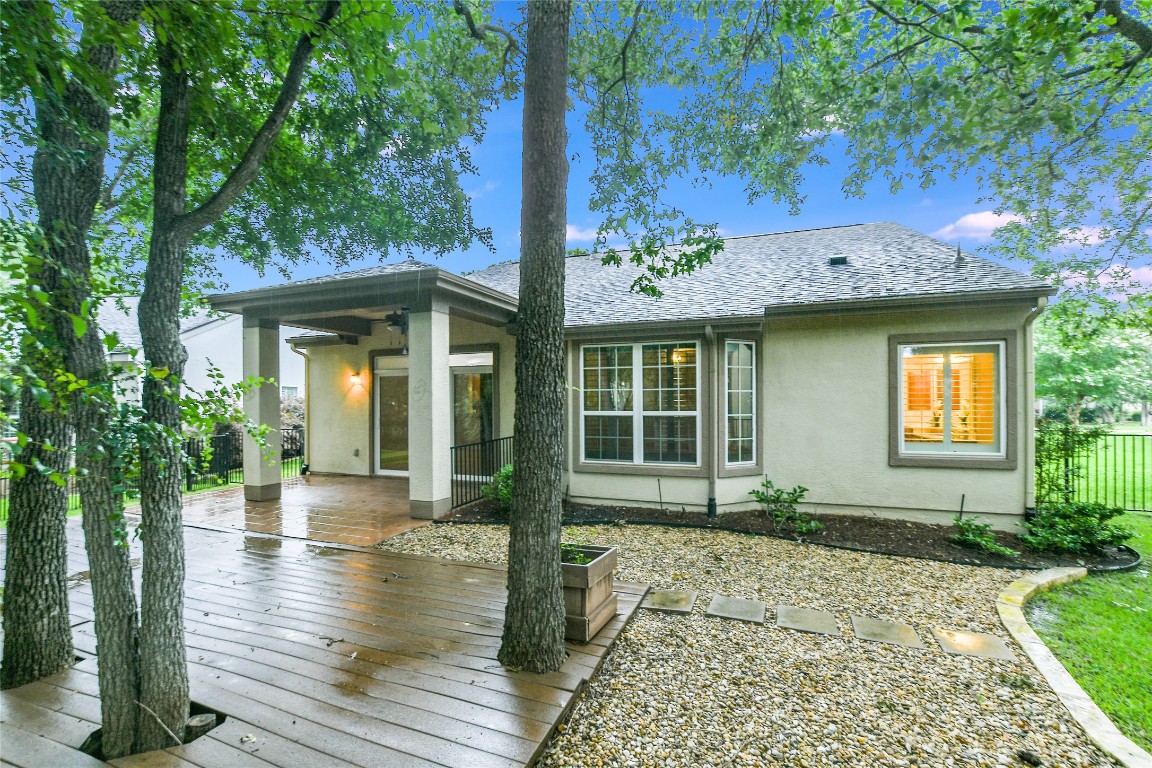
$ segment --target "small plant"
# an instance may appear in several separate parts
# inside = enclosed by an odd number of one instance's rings
[[[505,516],[510,514],[512,502],[513,476],[513,466],[509,464],[503,467],[494,474],[491,483],[486,484],[481,487],[481,494],[496,504],[500,513]]]
[[[1015,557],[1019,555],[1018,551],[997,543],[991,524],[978,522],[975,518],[965,519],[961,513],[954,516],[954,523],[958,531],[950,540],[963,546],[1007,557]]]
[[[1123,513],[1121,508],[1107,506],[1097,502],[1083,502],[1067,501],[1038,504],[1035,517],[1025,523],[1028,532],[1019,535],[1020,539],[1031,548],[1042,551],[1059,551],[1075,553],[1097,552],[1106,547],[1119,546],[1133,536],[1133,532],[1121,526],[1111,524],[1107,521]]]
[[[821,529],[823,525],[797,509],[796,505],[801,502],[809,489],[798,485],[789,490],[775,487],[772,481],[766,479],[761,483],[762,489],[755,489],[749,492],[763,508],[759,513],[772,521],[773,530],[782,531],[791,530],[798,534],[813,533]]]
[[[581,549],[579,544],[569,543],[561,543],[561,562],[570,564],[585,565],[589,564],[593,560]]]

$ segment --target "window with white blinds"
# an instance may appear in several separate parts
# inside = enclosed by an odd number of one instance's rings
[[[731,465],[754,464],[756,460],[755,349],[754,342],[730,340],[725,343],[725,384],[726,464]]]
[[[899,358],[901,454],[976,454],[999,456],[1004,454],[1004,342],[975,342],[940,344],[904,344],[899,346]]]

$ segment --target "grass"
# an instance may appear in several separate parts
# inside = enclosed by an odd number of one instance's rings
[[[1152,515],[1130,513],[1117,520],[1137,532],[1129,545],[1140,551],[1146,561],[1136,570],[1112,574],[1093,574],[1085,579],[1042,596],[1029,605],[1029,621],[1084,689],[1125,735],[1147,750],[1152,750],[1152,641],[1152,538]]]

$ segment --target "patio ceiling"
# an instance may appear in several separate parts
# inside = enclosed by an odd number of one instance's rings
[[[518,300],[508,295],[432,266],[395,270],[366,270],[362,272],[208,297],[209,304],[217,311],[243,315],[247,322],[271,322],[354,338],[372,334],[372,322],[384,321],[388,315],[404,307],[416,312],[438,311],[492,325],[505,326],[515,319]]]

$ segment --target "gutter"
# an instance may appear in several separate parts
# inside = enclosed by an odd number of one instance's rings
[[[310,444],[312,433],[310,426],[310,419],[311,415],[310,400],[312,392],[310,377],[311,372],[310,365],[310,355],[293,344],[289,344],[292,351],[302,357],[305,362],[305,393],[304,397],[305,403],[304,426],[305,431],[304,442],[304,453],[301,471],[301,475],[307,474],[310,455]]]
[[[764,313],[766,319],[811,317],[833,314],[865,313],[871,314],[905,310],[958,306],[971,307],[975,305],[984,306],[1009,305],[1026,302],[1032,305],[1039,303],[1042,307],[1047,297],[1057,293],[1055,287],[1016,289],[992,292],[969,292],[940,294],[899,296],[765,306]]]
[[[1042,296],[1037,298],[1036,305],[1024,319],[1024,341],[1023,368],[1025,383],[1025,399],[1024,408],[1027,427],[1025,431],[1026,437],[1024,449],[1024,482],[1025,520],[1029,520],[1035,513],[1035,415],[1034,411],[1035,395],[1035,359],[1032,329],[1033,323],[1046,307],[1047,297]]]
[[[717,508],[716,493],[718,477],[719,425],[719,387],[716,380],[716,361],[717,355],[715,334],[712,325],[708,324],[704,329],[708,352],[708,364],[707,379],[711,392],[711,416],[708,421],[709,426],[711,453],[709,457],[707,517],[713,520],[717,518]]]

